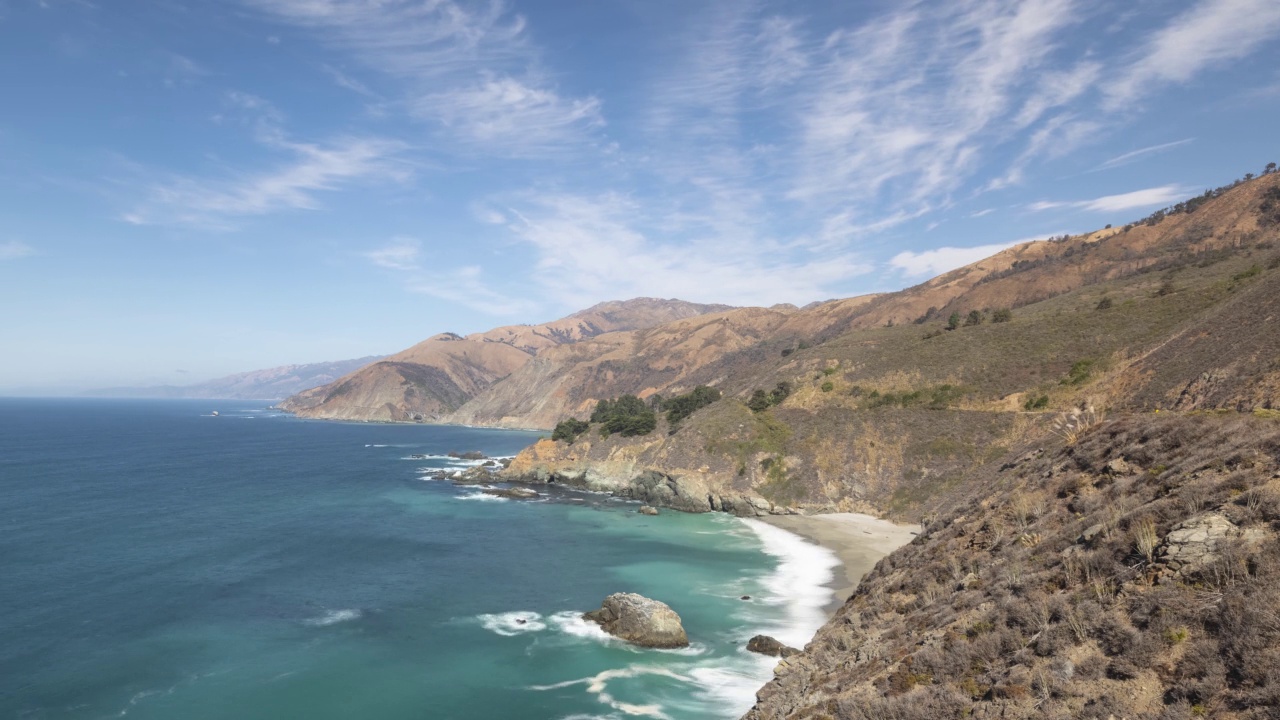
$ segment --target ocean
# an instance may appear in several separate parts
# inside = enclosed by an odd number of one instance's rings
[[[466,465],[446,453],[479,450],[492,457],[510,456],[537,438],[537,433],[451,427],[302,421],[249,401],[0,399],[0,718],[324,719],[405,720],[443,719],[734,718],[747,710],[777,661],[746,652],[745,641],[759,632],[802,646],[823,621],[835,559],[829,552],[771,526],[718,514],[637,515],[636,504],[601,495],[559,490],[533,501],[499,499],[444,481],[426,479],[425,471]],[[614,640],[578,616],[620,590],[664,600],[681,615],[692,646],[678,651],[645,650]]]

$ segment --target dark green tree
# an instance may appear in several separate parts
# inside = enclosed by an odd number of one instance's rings
[[[706,386],[697,386],[690,392],[667,400],[662,404],[662,409],[666,410],[668,423],[674,426],[699,409],[718,401],[721,397],[721,392],[717,389]]]
[[[571,444],[583,433],[589,429],[590,423],[574,418],[569,418],[557,424],[553,432],[552,437],[552,441],[564,441]]]
[[[958,312],[954,312],[949,316],[946,328],[949,330],[955,330],[960,326],[961,318],[960,314]]]
[[[978,310],[971,310],[968,314],[964,324],[967,326],[974,326],[982,324],[984,317],[982,312]]]

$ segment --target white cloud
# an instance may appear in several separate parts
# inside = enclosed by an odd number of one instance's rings
[[[1149,155],[1158,153],[1193,142],[1196,138],[1187,138],[1175,141],[1142,148],[1119,155],[1109,159],[1089,172],[1093,172],[1123,166]]]
[[[1096,212],[1115,212],[1170,204],[1186,197],[1189,191],[1178,185],[1166,185],[1119,194],[1079,201],[1041,201],[1030,204],[1028,208],[1036,212],[1054,209],[1070,208]]]
[[[528,270],[528,277],[542,287],[544,293],[566,307],[580,307],[611,298],[650,295],[746,305],[769,305],[780,302],[801,302],[835,295],[839,286],[873,268],[849,252],[795,253],[791,247],[764,239],[748,241],[732,237],[691,237],[679,242],[663,242],[646,229],[646,209],[628,197],[610,194],[595,196],[554,194],[523,197],[521,207],[508,212],[514,219],[508,226],[514,236],[534,250],[538,261]]]
[[[28,257],[35,254],[35,250],[30,246],[20,241],[12,240],[10,241],[0,242],[0,261],[14,260]]]
[[[423,97],[414,104],[416,114],[438,119],[460,138],[491,151],[500,146],[513,156],[536,156],[550,152],[561,146],[574,143],[581,133],[604,125],[599,101],[593,97],[570,100],[544,88],[528,85],[516,78],[504,77],[487,77],[477,84]]]
[[[270,170],[221,179],[212,179],[189,176],[170,177],[152,184],[145,199],[121,218],[127,222],[140,225],[179,224],[199,226],[211,229],[227,229],[232,218],[265,214],[280,210],[315,209],[319,207],[318,193],[337,190],[357,181],[404,180],[408,175],[408,169],[394,158],[405,149],[403,143],[377,138],[340,138],[323,145],[262,138],[265,145],[292,158]]]
[[[1140,48],[1136,58],[1128,68],[1107,86],[1108,105],[1115,110],[1170,83],[1185,83],[1201,72],[1247,56],[1280,33],[1280,4],[1272,0],[1204,0],[1175,18],[1169,24],[1152,35]]]
[[[604,125],[597,97],[571,98],[562,96],[537,68],[537,54],[527,41],[524,18],[511,12],[504,2],[461,3],[448,0],[384,0],[374,3],[350,3],[337,0],[243,0],[284,21],[310,29],[335,46],[351,52],[368,67],[402,82],[400,104],[417,118],[438,123],[448,140],[437,149],[453,152],[457,139],[466,142],[467,151],[514,157],[546,157],[553,152],[582,145],[591,131]],[[344,74],[328,69],[338,84],[369,95],[367,87]]]
[[[405,289],[409,292],[438,298],[491,315],[506,317],[530,313],[536,310],[537,304],[530,299],[512,298],[494,289],[486,279],[485,271],[477,266],[446,268],[433,263],[429,271],[425,266],[422,242],[414,238],[397,237],[384,247],[365,253],[365,257],[376,267],[396,272]]]
[[[375,266],[395,270],[420,270],[419,261],[421,254],[421,244],[416,240],[409,238],[396,238],[391,244],[379,249],[364,254]]]
[[[914,278],[925,276],[933,277],[978,261],[1015,245],[1050,236],[1044,236],[1002,243],[963,248],[959,247],[943,247],[919,252],[909,251],[900,252],[889,261],[890,267],[901,271],[905,276]]]

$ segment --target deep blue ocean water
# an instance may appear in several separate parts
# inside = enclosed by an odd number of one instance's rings
[[[773,661],[746,653],[744,642],[759,631],[802,645],[821,621],[834,557],[772,527],[716,514],[641,516],[633,504],[598,495],[562,491],[540,501],[498,500],[449,482],[424,480],[424,469],[460,467],[448,451],[480,450],[491,456],[512,455],[537,437],[535,433],[429,426],[309,422],[274,413],[251,401],[0,400],[0,718],[356,718],[374,720],[457,718],[736,718],[770,674]],[[611,639],[577,617],[617,590],[663,599],[680,613],[693,645],[685,651],[640,650]]]

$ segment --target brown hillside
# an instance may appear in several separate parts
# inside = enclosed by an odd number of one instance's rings
[[[517,370],[539,353],[566,344],[572,344],[607,333],[648,327],[678,319],[725,310],[728,306],[695,304],[676,300],[641,298],[627,301],[602,303],[559,320],[539,325],[508,326],[464,337],[444,332],[373,365],[367,366],[329,384],[288,398],[279,407],[305,417],[353,420],[404,421],[441,421],[480,391]]]

